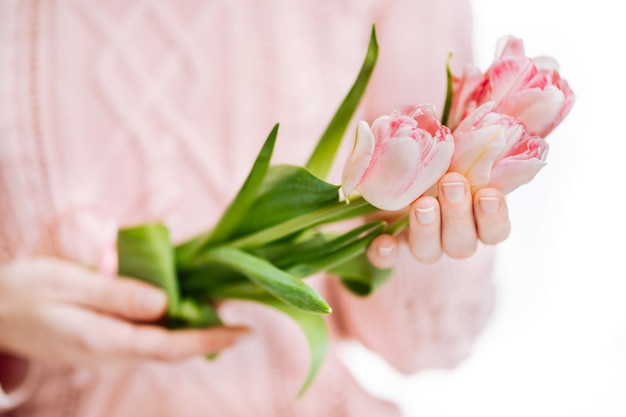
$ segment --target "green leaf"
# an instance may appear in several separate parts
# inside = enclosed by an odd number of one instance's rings
[[[270,133],[257,157],[253,166],[246,180],[233,201],[225,211],[222,217],[212,231],[191,240],[178,247],[176,255],[179,263],[184,264],[199,251],[208,245],[218,243],[227,239],[233,231],[238,227],[240,223],[249,213],[251,208],[268,170],[276,139],[279,125],[277,123]]]
[[[292,245],[293,249],[289,253],[285,253],[281,258],[276,260],[275,264],[282,269],[299,263],[314,262],[322,260],[327,257],[334,255],[339,251],[360,240],[364,237],[373,233],[377,234],[383,231],[386,225],[385,221],[377,221],[359,226],[343,234],[338,235],[335,233],[319,233],[315,236],[311,236],[308,240],[302,242],[297,245]]]
[[[364,252],[357,256],[347,260],[343,263],[329,269],[329,273],[339,277],[346,288],[347,288],[353,293],[360,296],[366,296],[370,294],[380,286],[388,278],[393,269],[380,269],[373,266],[369,261]]]
[[[299,279],[276,267],[266,260],[232,247],[226,246],[208,249],[203,255],[205,261],[229,266],[234,270],[244,274],[251,281],[264,289],[277,298],[294,307],[310,313],[327,314],[331,312],[331,308],[319,293],[309,285]]]
[[[305,379],[298,393],[298,397],[302,397],[306,392],[317,375],[326,355],[330,341],[329,332],[323,317],[319,315],[310,314],[283,303],[258,287],[247,284],[241,284],[221,288],[215,294],[217,298],[249,300],[267,305],[279,310],[291,317],[299,326],[305,335],[308,343],[311,357],[309,370]]]
[[[203,262],[203,264],[192,269],[179,271],[179,283],[183,294],[207,293],[224,286],[249,281],[246,276],[227,265],[216,263]],[[295,253],[313,251],[329,240],[323,235],[312,230],[308,230],[303,233],[266,244],[260,247],[249,250],[252,255],[265,259],[279,268],[284,264],[283,260],[289,258]]]
[[[168,297],[168,313],[172,314],[176,312],[179,307],[179,291],[175,265],[173,249],[170,242],[169,231],[162,223],[151,223],[133,227],[123,228],[118,231],[117,245],[118,259],[118,271],[120,275],[139,279],[164,289]]]
[[[349,205],[344,202],[339,202],[322,207],[314,211],[293,218],[242,237],[229,242],[229,246],[239,248],[251,248],[258,247],[283,238],[297,232],[303,231],[309,228],[330,222],[334,222],[364,215],[378,210],[363,199],[353,200]],[[196,265],[202,264],[202,256],[198,256],[196,260]]]
[[[322,316],[308,314],[285,304],[273,301],[265,303],[268,304],[290,316],[300,327],[306,336],[309,347],[311,357],[311,361],[308,373],[306,378],[298,393],[298,397],[302,397],[306,392],[317,375],[326,355],[330,341],[329,333],[325,322]]]
[[[339,187],[321,180],[302,167],[287,165],[271,166],[252,206],[253,210],[239,226],[232,236],[242,236],[274,225],[288,219],[308,213],[328,204],[339,201]]]
[[[396,236],[409,227],[409,220],[408,216],[403,216],[398,219],[387,227],[386,233]]]
[[[321,137],[306,165],[306,166],[313,174],[322,179],[326,178],[331,167],[336,153],[349,123],[362,98],[376,63],[378,56],[378,46],[376,37],[375,26],[372,26],[370,41],[365,58],[357,78]]]
[[[287,272],[296,277],[305,277],[320,272],[324,271],[333,273],[338,268],[350,260],[365,253],[370,244],[374,238],[383,232],[384,228],[384,223],[379,227],[375,227],[364,236],[352,241],[348,244],[336,249],[322,257],[298,264],[287,269]]]
[[[315,228],[309,228],[299,233],[293,234],[285,238],[277,240],[262,246],[252,248],[248,250],[250,253],[268,260],[283,270],[282,266],[286,264],[285,261],[291,258],[294,254],[316,250],[319,246],[328,242],[328,237],[324,234],[316,231]]]
[[[170,327],[179,328],[203,328],[221,325],[222,322],[217,312],[210,303],[208,299],[201,299],[197,297],[183,297],[177,309],[172,315],[170,322]]]
[[[443,113],[442,115],[441,122],[442,125],[447,125],[448,120],[451,108],[452,101],[453,87],[453,75],[451,70],[450,63],[452,56],[451,52],[448,56],[448,59],[446,67],[447,85],[446,96]]]
[[[215,288],[234,283],[249,281],[243,274],[226,265],[211,263],[207,263],[201,267],[193,270],[179,272],[179,284],[183,295],[190,295],[209,292]]]

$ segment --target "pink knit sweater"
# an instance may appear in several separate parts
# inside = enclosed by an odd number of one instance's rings
[[[243,181],[260,146],[276,121],[281,123],[274,162],[303,163],[358,72],[373,21],[376,25],[382,54],[359,117],[369,121],[405,102],[427,101],[442,106],[447,53],[454,52],[453,66],[470,60],[470,12],[464,0],[301,0],[242,1],[226,0],[52,0],[3,0],[0,4],[0,262],[41,254],[63,257],[88,265],[100,266],[119,226],[156,219],[165,220],[178,241],[211,226]],[[0,408],[17,416],[109,417],[134,416],[314,416],[337,417],[399,416],[398,408],[367,393],[355,382],[332,349],[318,378],[303,399],[295,398],[308,366],[308,352],[303,335],[291,320],[260,305],[225,303],[222,313],[227,322],[250,324],[254,334],[212,362],[197,358],[173,365],[140,361],[122,372],[102,373],[32,362],[26,381],[9,389],[8,360],[0,361]],[[461,261],[446,259],[432,266],[417,265],[404,248],[394,276],[373,296],[363,299],[348,294],[331,276],[314,281],[335,309],[330,318],[335,346],[346,338],[357,339],[403,373],[427,368],[454,366],[468,354],[474,340],[493,307],[492,250],[482,246],[474,257]],[[343,155],[352,144],[349,139],[342,150]]]

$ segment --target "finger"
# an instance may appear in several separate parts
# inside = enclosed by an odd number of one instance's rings
[[[441,223],[440,208],[438,200],[431,196],[419,197],[411,206],[409,218],[409,223],[408,242],[410,250],[414,258],[423,263],[431,263],[436,261],[442,256],[441,237]]]
[[[135,279],[120,277],[105,277],[80,268],[77,268],[67,273],[75,275],[68,287],[63,289],[61,296],[64,300],[86,307],[132,320],[147,321],[156,320],[164,314],[167,306],[167,297],[164,291],[154,286]]]
[[[507,238],[510,232],[511,227],[508,215],[508,208],[504,196],[499,190],[492,188],[485,188],[478,191],[474,197],[474,210],[478,235],[479,239],[484,243],[489,244],[496,244],[501,242]]]
[[[369,246],[367,252],[367,256],[370,263],[377,268],[384,269],[393,267],[397,259],[398,247],[396,239],[390,235],[386,234],[376,237]]]
[[[470,256],[476,251],[477,243],[477,237],[476,226],[474,220],[472,198],[468,182],[463,175],[456,173],[446,173],[439,182],[439,189],[442,223],[441,231],[442,235],[442,247],[444,252],[453,258],[464,258]]]
[[[174,331],[156,327],[135,325],[129,324],[126,332],[120,334],[120,341],[126,339],[126,344],[121,344],[128,356],[139,358],[148,358],[169,362],[178,361],[195,356],[215,353],[233,345],[236,341],[250,332],[248,328],[243,326],[223,327],[217,327],[205,329],[186,329]]]
[[[74,335],[75,345],[84,356],[105,359],[150,359],[164,361],[178,361],[194,356],[217,352],[222,350],[234,344],[236,340],[249,333],[249,329],[243,326],[215,327],[204,329],[193,329],[171,330],[151,325],[130,323],[94,312],[83,310],[78,319],[65,323],[66,333]]]

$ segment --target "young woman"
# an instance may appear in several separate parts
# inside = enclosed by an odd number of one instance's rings
[[[0,342],[0,409],[14,416],[359,416],[399,416],[397,407],[372,396],[359,386],[333,351],[344,339],[354,339],[383,356],[394,368],[407,373],[430,367],[452,367],[467,356],[494,303],[494,289],[491,278],[495,244],[507,237],[509,225],[506,203],[500,191],[487,188],[472,196],[464,176],[450,172],[439,181],[440,198],[423,197],[412,203],[410,233],[398,240],[385,235],[373,243],[368,252],[373,264],[395,267],[393,275],[372,297],[351,296],[333,277],[315,277],[311,281],[334,307],[329,319],[334,342],[319,375],[304,397],[295,396],[308,368],[308,349],[299,328],[287,317],[256,304],[229,301],[220,307],[227,326],[212,329],[168,331],[150,324],[163,314],[167,301],[163,292],[140,282],[110,274],[116,228],[156,219],[165,221],[178,241],[212,226],[242,183],[265,136],[276,122],[281,122],[274,160],[302,165],[358,72],[373,22],[377,29],[381,55],[357,118],[370,121],[404,103],[428,102],[443,106],[446,59],[453,52],[453,66],[459,67],[471,59],[471,12],[465,0],[199,1],[146,1],[62,0],[53,2],[8,0],[0,5]],[[204,353],[222,351],[215,361],[206,361]],[[352,144],[347,140],[338,158],[341,162]],[[418,219],[416,208],[431,214]]]

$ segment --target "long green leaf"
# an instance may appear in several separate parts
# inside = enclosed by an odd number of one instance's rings
[[[282,269],[296,264],[310,262],[315,262],[333,254],[354,242],[358,241],[363,237],[373,232],[382,232],[387,224],[383,221],[375,221],[357,227],[343,234],[320,233],[316,236],[312,236],[309,240],[314,242],[314,245],[307,245],[307,240],[298,245],[294,245],[292,251],[284,255],[274,263]]]
[[[326,206],[267,228],[234,240],[228,243],[231,247],[242,248],[250,248],[263,245],[317,225],[343,220],[363,215],[378,210],[362,199],[358,199],[348,204],[340,202]],[[201,254],[196,260],[197,265],[203,263]]]
[[[202,249],[208,245],[218,243],[226,240],[229,236],[239,225],[242,219],[248,214],[266,175],[268,171],[277,135],[279,126],[277,123],[270,133],[257,157],[253,166],[245,182],[232,202],[224,212],[224,214],[210,233],[198,237],[179,246],[176,253],[177,259],[180,264],[184,264]]]
[[[335,268],[360,255],[364,254],[367,248],[375,237],[382,233],[384,227],[374,227],[370,232],[363,236],[336,250],[325,255],[325,256],[295,265],[286,270],[287,272],[296,277],[303,278],[322,271],[331,271]]]
[[[228,266],[214,263],[210,264],[208,263],[201,268],[188,271],[179,271],[179,284],[183,295],[202,293],[221,286],[233,283],[250,281],[244,275]]]
[[[162,223],[151,223],[138,226],[119,229],[117,243],[118,261],[118,271],[120,275],[136,278],[152,284],[164,289],[168,297],[168,314],[175,314],[179,306],[180,297],[174,258],[173,249],[170,242],[169,231]]]
[[[239,236],[246,235],[279,223],[285,220],[308,213],[330,203],[339,202],[339,186],[328,183],[316,177],[302,167],[290,165],[278,165],[270,167],[253,203],[254,215],[246,217],[246,221],[241,223],[232,236]]]
[[[358,106],[365,91],[378,57],[378,46],[376,36],[375,26],[372,26],[371,36],[365,58],[357,78],[321,137],[306,165],[306,166],[313,174],[322,179],[325,179],[333,163],[335,156],[348,125],[355,111]]]
[[[276,267],[266,260],[229,246],[209,248],[203,255],[204,259],[208,262],[226,265],[248,277],[252,282],[263,288],[277,298],[294,307],[310,313],[321,314],[327,314],[331,312],[331,308],[319,293],[309,285],[299,279]]]
[[[285,304],[276,302],[272,300],[272,303],[266,303],[280,310],[291,317],[300,327],[303,331],[307,339],[309,346],[311,358],[309,370],[304,382],[299,391],[297,396],[302,397],[306,392],[315,378],[323,362],[327,352],[330,341],[329,333],[325,322],[322,316],[308,314]]]
[[[326,356],[330,340],[328,329],[323,317],[319,315],[309,314],[285,304],[259,288],[248,283],[223,287],[214,294],[216,298],[249,300],[267,305],[279,310],[292,318],[299,326],[303,332],[308,342],[310,353],[310,366],[306,377],[298,393],[298,397],[302,397],[306,392],[317,375],[322,364]]]

